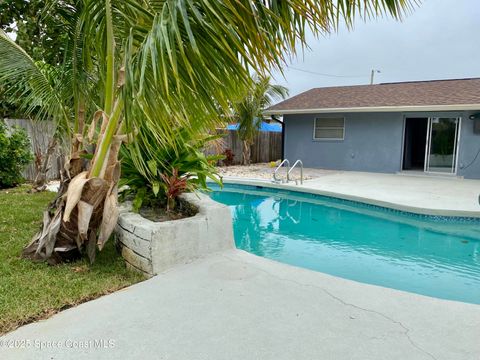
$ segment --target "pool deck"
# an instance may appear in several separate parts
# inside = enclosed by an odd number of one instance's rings
[[[230,250],[177,267],[149,280],[62,312],[47,320],[25,326],[0,338],[0,344],[6,340],[32,341],[30,349],[9,349],[0,345],[0,359],[99,359],[246,360],[310,360],[314,359],[403,360],[431,359],[444,360],[478,360],[480,356],[480,306],[436,299],[385,288],[363,284],[279,263],[237,250]],[[104,340],[107,348],[78,348],[89,341]]]
[[[293,182],[286,184],[273,184],[271,180],[260,178],[232,177],[226,176],[222,179],[227,183],[231,182],[246,184],[251,184],[294,190],[306,191],[322,195],[330,196],[372,204],[422,214],[453,216],[480,217],[479,197],[480,193],[480,180],[470,180],[453,177],[448,177],[401,174],[387,174],[344,171],[323,171],[316,169],[311,169],[315,175],[310,179],[304,181],[303,185],[297,185]],[[312,174],[309,169],[305,169],[305,173]],[[294,178],[299,178],[297,173]]]
[[[344,360],[424,360],[480,360],[480,305],[443,300],[356,282],[276,262],[238,250],[230,250],[209,256],[188,264],[175,267],[151,279],[60,313],[49,319],[24,326],[0,338],[0,359],[128,359],[132,358],[174,360],[293,360]],[[320,172],[302,185],[276,185],[267,180],[224,178],[228,181],[306,191],[421,213],[479,217],[478,195],[480,191],[480,181],[445,178],[330,171]]]

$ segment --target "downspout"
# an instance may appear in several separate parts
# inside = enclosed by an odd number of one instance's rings
[[[285,159],[285,122],[283,118],[283,121],[281,121],[277,118],[275,117],[277,116],[272,114],[271,117],[273,120],[281,124],[282,126],[282,130],[281,149],[281,160]]]

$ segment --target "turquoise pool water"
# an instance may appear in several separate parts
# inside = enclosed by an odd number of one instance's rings
[[[236,247],[254,254],[286,263],[353,280],[440,298],[480,304],[480,220],[471,218],[438,217],[412,214],[365,204],[304,193],[286,191],[257,187],[226,184],[223,190],[214,185],[210,194],[211,198],[230,207],[232,212]]]

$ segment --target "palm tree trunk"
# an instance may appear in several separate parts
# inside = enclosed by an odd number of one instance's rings
[[[44,212],[42,227],[22,253],[24,257],[37,261],[46,261],[52,265],[76,259],[86,252],[91,262],[95,259],[97,245],[101,249],[110,236],[118,219],[117,198],[117,185],[120,174],[120,166],[117,159],[122,139],[115,137],[113,143],[110,147],[103,178],[97,177],[87,177],[91,164],[81,156],[87,151],[73,152],[62,173],[60,187],[57,195]],[[78,138],[72,142],[72,149],[79,149]]]
[[[117,186],[120,175],[120,166],[118,156],[123,136],[119,135],[123,106],[121,96],[115,101],[115,47],[110,0],[106,0],[106,30],[107,34],[106,53],[105,101],[102,115],[103,121],[91,163],[86,160],[85,140],[82,134],[84,119],[84,108],[83,99],[79,100],[78,111],[75,124],[75,133],[72,140],[70,159],[66,165],[58,195],[44,213],[42,228],[23,251],[22,255],[33,260],[46,260],[51,265],[77,258],[85,251],[92,263],[95,258],[97,244],[101,250],[113,231],[118,218],[117,198],[118,190]],[[93,133],[97,125],[94,120],[91,125]]]
[[[50,161],[53,154],[55,150],[57,142],[54,136],[50,140],[45,154],[40,155],[40,162],[36,168],[37,171],[34,182],[32,186],[32,192],[37,192],[44,191],[46,188],[47,177],[47,173],[50,169]]]
[[[251,159],[251,145],[249,141],[245,140],[243,142],[242,160],[242,164],[245,165],[250,165]]]

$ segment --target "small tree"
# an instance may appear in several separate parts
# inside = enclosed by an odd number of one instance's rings
[[[19,128],[15,128],[11,131],[7,133],[7,128],[3,121],[0,121],[0,188],[7,188],[15,186],[19,184],[23,181],[22,172],[27,164],[34,159],[30,150],[30,142],[27,135],[23,129]]]
[[[288,89],[280,85],[274,85],[270,83],[271,78],[267,76],[263,77],[254,77],[245,97],[233,106],[234,110],[234,117],[239,123],[238,132],[239,136],[243,143],[242,161],[243,165],[249,165],[251,160],[250,148],[254,141],[254,139],[258,132],[264,119],[263,111],[273,103],[274,101],[284,99],[288,96]]]

